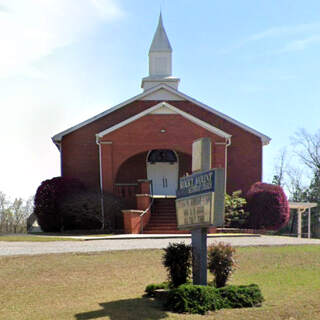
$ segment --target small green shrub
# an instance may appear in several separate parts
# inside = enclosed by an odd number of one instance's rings
[[[214,287],[188,284],[185,284],[169,291],[167,302],[165,303],[165,307],[172,311],[181,313],[185,312],[192,313],[204,314],[210,310],[217,310],[223,308],[224,305],[223,300],[219,295],[217,291]]]
[[[229,245],[221,242],[217,244],[213,244],[208,247],[208,268],[215,278],[214,283],[217,288],[223,287],[226,285],[227,281],[233,270],[235,265],[235,261],[233,257],[235,250]]]
[[[146,287],[145,291],[148,297],[149,296],[151,297],[154,296],[156,290],[161,289],[169,289],[169,283],[167,282],[162,282],[164,283],[156,284],[150,284]]]
[[[167,248],[164,249],[165,253],[162,260],[163,264],[167,270],[169,280],[173,287],[178,287],[178,286],[187,282],[191,272],[191,246],[184,243],[170,243]]]
[[[255,283],[248,286],[229,286],[221,288],[217,288],[210,286],[202,286],[189,284],[185,284],[169,291],[165,305],[168,310],[181,313],[185,312],[192,313],[204,314],[209,311],[218,310],[224,308],[234,308],[255,307],[260,306],[264,299],[259,288]]]
[[[225,194],[225,227],[234,228],[241,228],[246,222],[249,215],[249,214],[250,213],[245,211],[246,199],[241,197],[241,190],[240,190],[233,192],[231,195]]]
[[[225,308],[237,308],[254,307],[261,306],[261,304],[264,300],[260,289],[257,284],[253,284],[246,286],[239,286],[231,285],[217,289],[220,295],[224,301]]]

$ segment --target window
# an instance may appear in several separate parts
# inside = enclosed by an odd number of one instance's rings
[[[164,149],[162,150],[153,150],[149,153],[148,158],[148,162],[152,163],[161,162],[166,162],[173,163],[177,162],[177,158],[175,153],[171,150]]]

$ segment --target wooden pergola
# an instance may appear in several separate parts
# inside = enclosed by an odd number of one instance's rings
[[[301,238],[302,234],[302,215],[307,209],[308,211],[308,238],[311,238],[311,208],[317,207],[317,203],[305,202],[289,202],[289,208],[292,209],[296,209],[298,214],[298,219],[297,234],[298,238]]]

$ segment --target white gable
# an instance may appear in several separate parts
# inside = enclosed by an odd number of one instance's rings
[[[172,100],[179,101],[183,101],[186,99],[180,98],[182,97],[178,95],[163,88],[161,88],[143,97],[141,100],[157,100],[168,101]]]
[[[173,110],[171,109],[166,106],[162,105],[164,106],[161,106],[161,107],[157,109],[150,113],[153,114],[178,114]]]
[[[172,113],[178,114],[201,127],[217,135],[226,139],[230,139],[231,135],[193,116],[165,102],[162,102],[150,108],[145,110],[140,113],[113,126],[97,134],[96,133],[96,137],[97,141],[106,135],[131,123],[149,114],[154,114],[155,111],[160,110],[171,110]]]

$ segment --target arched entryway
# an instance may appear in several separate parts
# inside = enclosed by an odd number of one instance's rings
[[[147,179],[152,180],[153,192],[154,195],[165,196],[175,196],[178,187],[179,167],[178,155],[175,151],[167,149],[157,149],[149,151],[146,161],[147,171]]]

